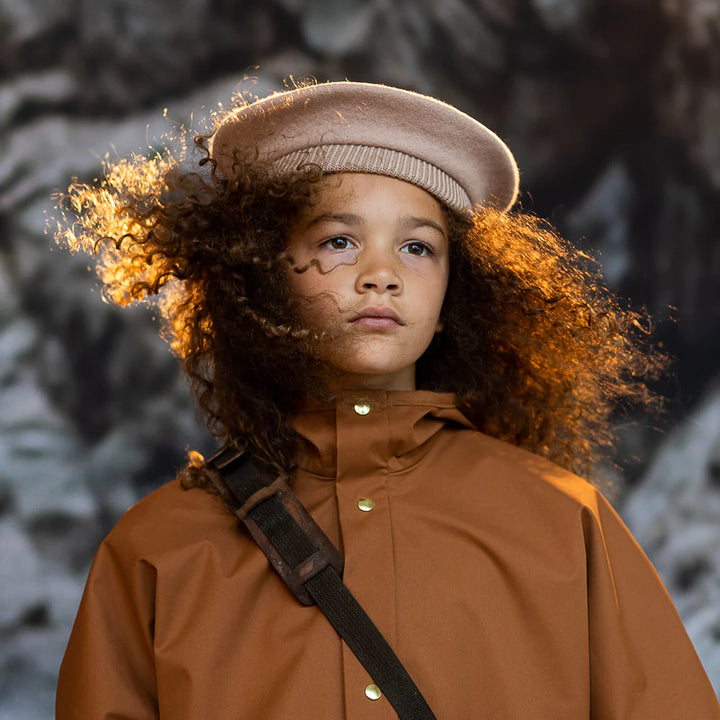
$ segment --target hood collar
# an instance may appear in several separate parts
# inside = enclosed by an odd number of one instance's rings
[[[294,427],[305,440],[305,446],[298,458],[299,468],[314,474],[331,478],[355,477],[378,471],[397,472],[413,465],[423,456],[436,434],[449,423],[465,427],[474,427],[458,409],[455,395],[425,391],[372,391],[342,392],[334,403],[308,401],[300,407],[294,421]]]

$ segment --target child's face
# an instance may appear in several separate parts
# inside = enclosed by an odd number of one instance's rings
[[[292,272],[291,281],[296,292],[303,298],[303,321],[314,329],[326,330],[333,339],[324,358],[340,372],[330,381],[341,389],[370,388],[392,390],[415,390],[415,365],[441,327],[440,315],[449,277],[448,228],[440,203],[427,192],[407,182],[380,175],[346,173],[327,176],[318,183],[316,195],[290,229],[288,248],[296,267],[303,268],[312,263],[304,273]]]

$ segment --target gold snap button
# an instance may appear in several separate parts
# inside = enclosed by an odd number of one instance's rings
[[[374,507],[374,501],[369,498],[361,498],[357,501],[357,505],[360,510],[364,512],[370,512]]]
[[[370,413],[371,408],[370,404],[361,402],[354,405],[354,411],[359,415],[364,416]]]
[[[374,701],[379,699],[382,694],[380,688],[375,684],[370,683],[365,689],[365,694],[367,698]]]

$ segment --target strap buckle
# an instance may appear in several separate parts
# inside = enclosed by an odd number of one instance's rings
[[[342,577],[344,558],[291,490],[284,475],[273,478],[268,466],[260,466],[248,454],[232,448],[225,448],[211,458],[207,463],[221,472],[226,486],[224,495],[232,501],[233,510],[268,558],[273,567],[300,602],[305,605],[314,605],[315,602],[303,585],[329,565]],[[286,513],[285,519],[291,521],[292,532],[306,549],[295,562],[290,563],[282,555],[263,528],[263,503],[279,503],[281,508],[274,507],[274,513]]]
[[[300,602],[305,605],[316,604],[305,588],[305,583],[329,565],[342,577],[344,558],[312,518],[307,510],[292,492],[282,477],[278,478],[266,488],[267,492],[260,491],[251,497],[236,513],[268,558],[272,565]],[[286,562],[261,527],[249,513],[253,508],[272,497],[276,498],[310,540],[315,551],[305,556],[300,562],[293,567]]]

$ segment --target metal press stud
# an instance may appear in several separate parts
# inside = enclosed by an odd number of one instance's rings
[[[371,409],[370,404],[363,402],[359,402],[354,405],[354,411],[359,415],[364,416],[370,413]]]
[[[374,507],[374,501],[369,498],[361,498],[357,501],[357,505],[360,510],[364,512],[370,512]]]
[[[374,701],[379,699],[381,697],[382,693],[379,687],[375,684],[371,683],[365,689],[365,694],[367,698]]]

